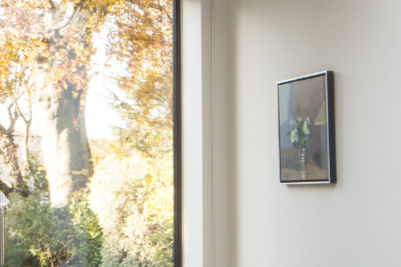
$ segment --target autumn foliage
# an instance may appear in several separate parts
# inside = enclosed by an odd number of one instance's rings
[[[9,244],[17,249],[8,251],[7,264],[26,264],[18,259],[29,259],[31,266],[172,266],[173,230],[172,91],[172,0],[0,0],[0,102],[0,106],[7,114],[0,118],[0,175],[0,190],[11,200],[5,213]],[[114,128],[114,135],[105,140],[88,140],[85,111],[89,90],[105,90],[112,96],[108,101],[119,117],[119,123]],[[101,75],[115,81],[115,88],[90,88],[91,78]],[[39,134],[42,141],[39,153],[33,149],[32,136]],[[99,49],[105,50],[106,59],[97,66],[96,54]],[[41,126],[37,134],[34,129],[39,121]],[[124,70],[116,74],[115,66]],[[58,233],[47,231],[47,225]],[[105,37],[99,42],[99,36]]]

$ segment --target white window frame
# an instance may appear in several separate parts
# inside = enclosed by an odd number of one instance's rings
[[[235,232],[235,157],[234,88],[232,78],[235,62],[231,62],[233,35],[231,31],[230,0],[181,0],[181,12],[182,104],[182,197],[183,263],[183,267],[215,267],[234,266],[236,241]]]

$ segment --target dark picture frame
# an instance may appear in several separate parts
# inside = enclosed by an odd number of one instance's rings
[[[280,178],[280,182],[284,184],[327,184],[336,183],[335,137],[334,124],[334,75],[333,71],[325,71],[284,81],[277,82],[278,110],[279,148]]]

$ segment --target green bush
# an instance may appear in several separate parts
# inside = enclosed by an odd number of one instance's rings
[[[34,267],[39,266],[87,266],[94,267],[101,265],[101,251],[103,240],[103,235],[101,229],[97,223],[97,217],[89,210],[85,193],[81,192],[76,195],[71,203],[68,207],[55,209],[51,208],[43,192],[37,191],[33,191],[28,197],[24,197],[16,193],[12,193],[9,197],[10,203],[5,212],[5,249],[6,251],[5,266],[13,267],[20,266],[30,266]]]

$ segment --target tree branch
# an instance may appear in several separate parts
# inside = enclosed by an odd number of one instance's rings
[[[72,21],[76,14],[77,14],[78,10],[77,8],[74,8],[73,14],[70,17],[66,22],[65,24],[53,30],[58,31],[59,31],[68,26]]]
[[[29,147],[30,129],[32,122],[32,102],[31,95],[28,91],[28,113],[29,118],[26,117],[23,113],[18,103],[18,99],[12,92],[12,99],[17,112],[24,122],[25,124],[24,148],[25,156],[25,160],[24,158],[25,165],[20,169],[25,169],[23,170],[28,171],[29,167]]]
[[[172,21],[173,20],[168,11],[166,11],[164,7],[160,4],[160,0],[158,0],[158,4],[157,5],[153,4],[151,4],[151,8],[152,7],[159,10],[167,16],[170,21]]]
[[[13,104],[15,107],[16,111],[21,118],[22,118],[25,123],[28,123],[29,121],[29,119],[27,119],[21,110],[18,103],[18,100],[12,92],[12,96]]]
[[[12,188],[6,183],[2,180],[0,178],[0,191],[4,193],[3,194],[7,196],[8,198],[8,196],[13,190],[13,188]]]
[[[11,190],[16,190],[20,192],[24,196],[28,194],[28,191],[24,189],[23,183],[23,179],[18,160],[17,151],[17,146],[14,141],[13,132],[4,128],[0,123],[0,158],[2,161],[3,165],[7,171],[9,176],[11,180]],[[6,191],[4,193],[8,192],[8,188],[2,188]]]
[[[48,0],[48,2],[50,5],[52,9],[56,9],[56,6],[52,0]]]
[[[12,113],[12,109],[14,105],[14,104],[10,104],[10,105],[7,110],[8,110],[8,112],[10,123],[9,127],[7,131],[8,132],[12,132],[14,130],[15,124],[18,118],[18,116],[17,112]]]

